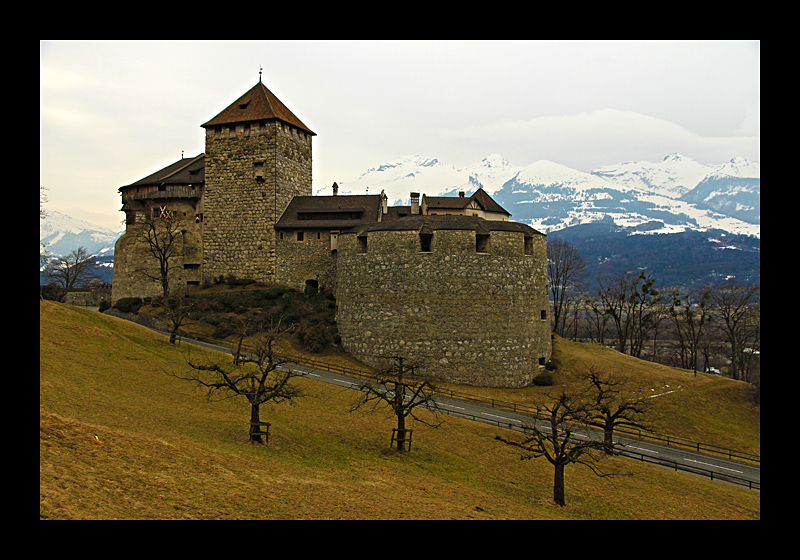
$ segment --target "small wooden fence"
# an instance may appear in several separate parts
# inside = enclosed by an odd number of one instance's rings
[[[399,450],[411,451],[412,435],[412,430],[410,429],[398,430],[397,428],[393,428],[392,435],[390,443],[390,447],[394,447],[397,442]]]
[[[266,441],[270,440],[269,439],[269,431],[271,424],[268,422],[254,422],[250,421],[250,440],[251,442],[254,436],[265,436]],[[261,429],[265,426],[265,430]]]

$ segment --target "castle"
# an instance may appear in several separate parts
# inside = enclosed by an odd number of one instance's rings
[[[508,221],[510,215],[481,188],[471,196],[433,197],[411,193],[410,206],[389,207],[386,195],[338,195],[335,182],[332,196],[312,196],[312,131],[260,82],[205,124],[205,154],[180,160],[136,182],[119,188],[127,231],[116,243],[112,299],[160,295],[159,266],[142,232],[159,226],[173,236],[169,280],[172,290],[228,275],[312,291],[321,290],[335,295],[338,326],[344,349],[365,363],[380,367],[388,357],[403,356],[410,363],[418,363],[428,375],[450,381],[481,386],[516,387],[528,385],[551,356],[546,263],[546,236],[524,224]]]

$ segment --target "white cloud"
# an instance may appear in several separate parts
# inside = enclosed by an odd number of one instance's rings
[[[493,150],[501,154],[514,164],[526,165],[541,159],[550,160],[587,172],[598,166],[616,162],[641,160],[656,161],[671,153],[677,152],[705,163],[721,163],[736,155],[760,160],[760,144],[757,137],[704,137],[672,122],[635,112],[610,109],[600,109],[574,115],[546,116],[524,121],[520,120],[497,121],[483,126],[469,126],[435,130],[434,134],[442,145],[463,145],[469,148],[473,160],[478,153],[488,153]]]

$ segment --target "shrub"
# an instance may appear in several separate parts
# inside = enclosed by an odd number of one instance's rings
[[[318,323],[311,323],[307,321],[302,321],[295,332],[295,338],[304,350],[313,353],[317,353],[322,351],[334,341],[334,337],[326,326]]]
[[[62,303],[64,302],[67,291],[56,283],[51,283],[44,286],[40,286],[40,290],[41,298],[47,300],[57,301]]]
[[[143,304],[143,300],[138,297],[129,297],[120,299],[112,306],[122,312],[127,313],[137,313]]]
[[[213,338],[218,339],[224,339],[229,336],[237,333],[237,329],[235,325],[228,321],[223,321],[218,324],[212,336]]]
[[[533,384],[537,386],[551,386],[555,383],[552,376],[549,372],[545,372],[540,374],[533,379]]]

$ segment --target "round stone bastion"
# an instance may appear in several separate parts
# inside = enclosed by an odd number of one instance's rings
[[[337,261],[337,319],[343,347],[353,356],[372,367],[385,368],[395,357],[404,357],[404,364],[416,366],[418,374],[445,381],[486,387],[520,387],[529,385],[550,358],[552,348],[547,290],[546,253],[546,236],[524,224],[505,221],[488,221],[479,217],[420,215],[374,224],[342,233],[339,237]]]

